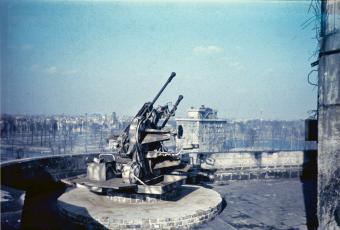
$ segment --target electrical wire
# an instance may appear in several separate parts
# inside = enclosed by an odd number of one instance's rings
[[[318,72],[318,70],[314,69],[312,70],[308,73],[307,80],[309,84],[314,86],[317,87],[318,85],[318,83],[315,83],[310,80],[310,77],[313,72]]]

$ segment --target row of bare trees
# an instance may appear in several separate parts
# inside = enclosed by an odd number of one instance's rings
[[[229,149],[234,148],[254,148],[258,149],[287,150],[302,150],[305,148],[304,127],[304,120],[288,121],[274,121],[254,120],[245,121],[233,122],[227,124],[227,144]]]
[[[56,119],[52,117],[36,116],[28,116],[16,117],[7,115],[9,116],[2,116],[0,122],[1,134],[1,145],[4,147],[11,148],[11,152],[15,155],[16,152],[28,151],[35,152],[31,149],[39,149],[40,152],[44,149],[53,154],[61,154],[77,152],[98,151],[102,151],[105,146],[105,140],[110,130],[107,125],[99,124],[80,119],[76,122],[65,119]]]

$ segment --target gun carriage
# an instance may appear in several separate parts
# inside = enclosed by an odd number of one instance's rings
[[[172,115],[174,116],[178,106],[184,96],[179,95],[177,100],[170,110],[168,105],[154,107],[154,104],[167,86],[177,74],[173,72],[166,82],[151,102],[146,102],[134,117],[128,126],[123,131],[120,135],[111,140],[113,153],[103,153],[89,162],[87,168],[87,176],[75,179],[74,182],[90,187],[100,189],[131,190],[141,193],[161,194],[170,190],[179,185],[183,184],[186,177],[182,175],[191,168],[182,160],[180,151],[176,152],[169,151],[164,143],[172,138],[181,138],[183,133],[182,126],[175,130],[167,128],[166,125]]]

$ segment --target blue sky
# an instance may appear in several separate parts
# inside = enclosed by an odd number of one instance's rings
[[[316,59],[311,57],[316,48],[316,42],[311,26],[303,30],[301,25],[313,15],[308,14],[309,1],[243,1],[187,2],[171,1],[160,2],[154,1],[113,1],[90,2],[76,1],[10,1],[2,4],[1,46],[2,50],[1,99],[1,109],[3,113],[59,114],[108,113],[115,111],[120,115],[133,115],[145,101],[151,100],[173,70],[177,75],[158,102],[162,104],[176,99],[179,94],[183,94],[184,98],[179,109],[179,115],[183,115],[188,107],[204,104],[218,110],[221,117],[234,118],[296,119],[308,117],[307,111],[316,108],[316,89],[307,84],[307,75],[311,69],[309,64]]]

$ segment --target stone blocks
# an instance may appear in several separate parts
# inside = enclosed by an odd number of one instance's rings
[[[147,202],[140,200],[131,204],[131,198],[125,199],[126,203],[120,201],[110,200],[105,196],[100,196],[92,193],[85,189],[73,189],[62,195],[58,200],[59,209],[62,214],[73,221],[88,226],[93,226],[93,228],[126,229],[186,229],[198,226],[214,218],[219,213],[222,208],[222,198],[216,191],[198,186],[186,185],[181,187],[178,196],[170,201],[168,200],[160,200],[157,202]]]

